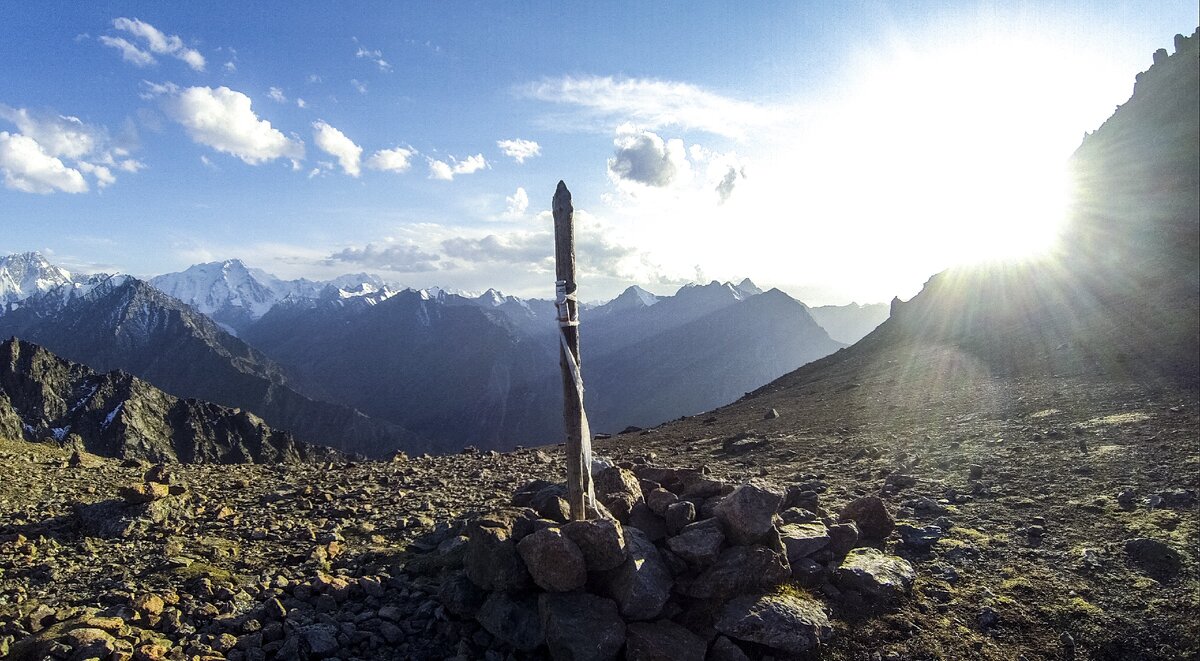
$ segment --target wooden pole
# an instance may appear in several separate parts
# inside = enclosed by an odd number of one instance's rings
[[[566,434],[567,495],[572,520],[581,520],[587,518],[588,507],[594,503],[594,491],[590,474],[591,452],[590,430],[583,405],[583,389],[580,364],[578,306],[576,298],[576,272],[572,197],[564,182],[560,180],[552,201],[555,237],[556,297],[560,335],[560,365],[564,397],[564,423]]]

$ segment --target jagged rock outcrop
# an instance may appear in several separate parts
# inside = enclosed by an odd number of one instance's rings
[[[62,359],[40,346],[13,338],[0,344],[0,434],[10,438],[50,442],[101,456],[163,462],[238,463],[254,462],[267,463],[292,462],[333,454],[298,442],[290,434],[273,429],[251,413],[197,400],[176,398],[125,372],[97,373],[87,367]]]

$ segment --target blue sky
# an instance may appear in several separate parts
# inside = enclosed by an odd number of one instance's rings
[[[1096,3],[314,3],[96,3],[0,3],[0,251],[42,250],[68,268],[152,275],[233,256],[287,278],[370,270],[402,284],[549,296],[553,282],[547,208],[557,180],[566,179],[580,214],[581,285],[585,299],[608,298],[632,282],[664,294],[689,280],[751,278],[815,304],[909,297],[930,274],[957,262],[1009,257],[1048,243],[1064,204],[1062,166],[1086,130],[1093,130],[1132,92],[1133,78],[1177,32],[1191,33],[1199,20],[1194,2]]]

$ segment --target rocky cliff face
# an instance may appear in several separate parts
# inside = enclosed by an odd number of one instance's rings
[[[331,453],[296,442],[290,434],[272,429],[254,414],[197,400],[176,398],[125,372],[96,373],[85,366],[67,361],[39,346],[13,338],[0,345],[0,434],[10,438],[54,443],[101,456],[171,462],[226,463],[272,463],[300,461]]]

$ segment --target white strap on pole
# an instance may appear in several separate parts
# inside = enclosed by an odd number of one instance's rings
[[[590,438],[591,440],[590,428],[583,402],[584,387],[579,363],[575,355],[571,350],[567,340],[565,329],[579,326],[578,318],[572,315],[568,301],[577,302],[575,293],[566,293],[566,281],[556,280],[556,307],[558,315],[560,345],[573,380],[581,416],[581,438],[589,441],[585,445],[588,450],[583,458],[583,465],[581,469],[586,476],[591,467]],[[590,479],[588,479],[589,488],[584,493],[589,507],[595,508],[595,498]]]

